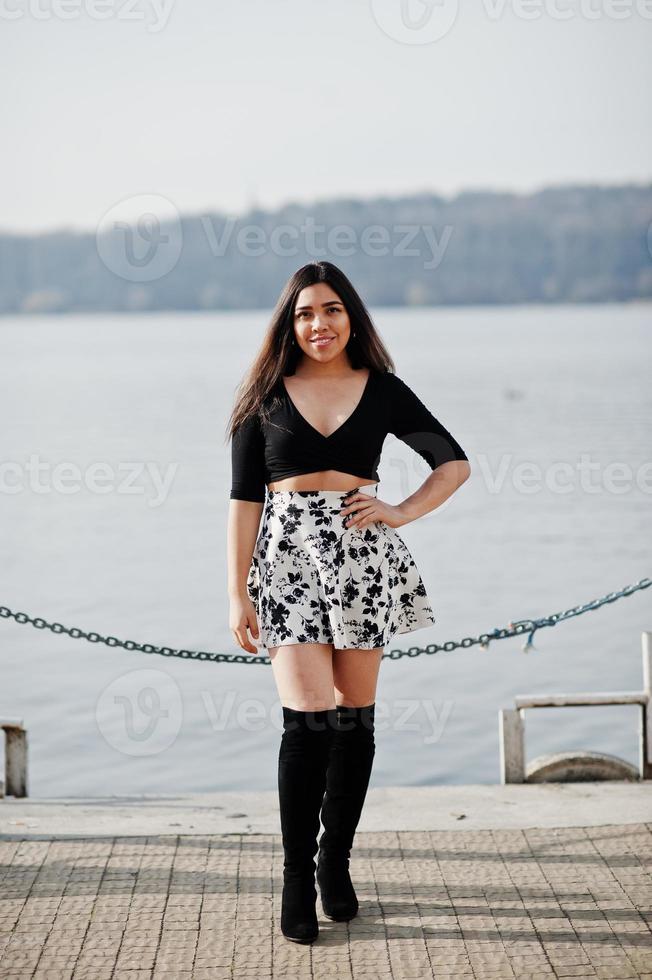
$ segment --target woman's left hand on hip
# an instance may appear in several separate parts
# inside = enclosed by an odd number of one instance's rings
[[[387,503],[372,495],[360,491],[350,495],[340,512],[343,516],[347,516],[346,528],[355,527],[361,528],[377,522],[382,522],[392,528],[396,528],[406,523],[404,515],[398,506]]]

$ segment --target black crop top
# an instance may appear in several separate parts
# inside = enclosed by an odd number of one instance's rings
[[[362,396],[352,414],[330,435],[324,437],[297,410],[281,378],[266,400],[271,409],[268,423],[253,415],[237,428],[232,439],[232,483],[230,498],[264,503],[266,484],[294,476],[326,470],[334,470],[356,476],[370,483],[379,481],[377,469],[385,436],[392,433],[416,451],[433,470],[446,461],[469,459],[462,447],[431,413],[414,392],[394,373],[371,370]],[[279,401],[272,404],[273,395],[278,395]]]

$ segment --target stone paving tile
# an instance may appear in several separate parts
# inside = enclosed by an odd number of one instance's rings
[[[279,836],[272,835],[225,835],[96,839],[0,840],[0,978],[7,980],[239,980],[303,980],[383,980],[459,980],[527,980],[537,978],[652,978],[652,823],[557,829],[359,833],[356,837],[351,869],[360,901],[360,914],[349,923],[332,923],[320,914],[320,937],[311,947],[286,942],[279,928],[283,855]]]

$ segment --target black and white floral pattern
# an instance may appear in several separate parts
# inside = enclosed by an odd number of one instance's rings
[[[267,648],[281,645],[320,642],[333,644],[337,649],[352,648],[366,649],[384,647],[394,635],[420,629],[436,622],[421,576],[407,546],[396,530],[379,520],[362,528],[345,526],[346,515],[340,514],[346,492],[328,490],[267,491],[261,523],[247,580],[247,589],[257,611],[261,645]],[[377,487],[373,484],[357,487],[361,491],[375,496]]]

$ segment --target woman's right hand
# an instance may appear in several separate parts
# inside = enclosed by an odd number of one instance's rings
[[[259,639],[259,632],[256,611],[253,603],[249,595],[230,598],[229,626],[237,642],[242,649],[251,653],[260,653],[261,651],[252,644],[247,633],[247,629],[251,630],[252,637]]]

